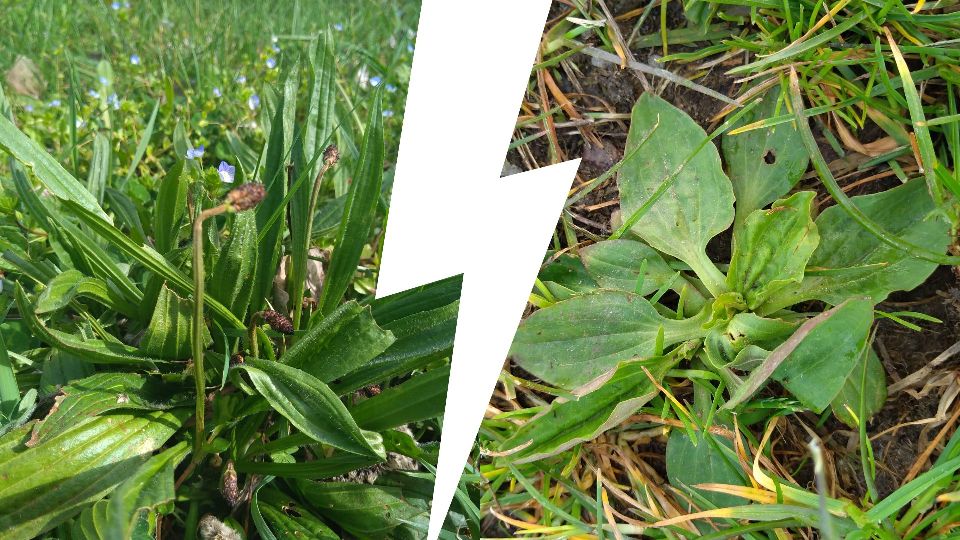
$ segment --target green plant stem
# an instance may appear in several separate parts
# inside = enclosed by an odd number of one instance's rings
[[[306,263],[309,259],[309,252],[312,232],[313,218],[318,201],[320,188],[324,174],[331,168],[332,163],[325,160],[315,180],[310,197],[308,211],[306,215],[307,220],[305,234],[307,241],[307,253],[304,257],[304,267],[299,275],[306,279]],[[302,316],[303,304],[303,293],[304,287],[302,283],[295,285],[301,293],[299,299],[293,298],[294,302],[293,323],[295,330],[299,330]]]
[[[192,325],[192,353],[194,365],[194,376],[196,392],[196,409],[194,446],[192,461],[196,463],[202,460],[202,449],[204,445],[205,389],[205,378],[203,358],[204,349],[203,336],[204,325],[203,310],[204,285],[205,277],[203,259],[203,222],[209,218],[226,212],[230,208],[225,203],[218,206],[202,211],[194,221],[193,228],[193,267],[194,289],[194,311]]]

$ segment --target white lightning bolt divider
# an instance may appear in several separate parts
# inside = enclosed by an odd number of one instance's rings
[[[500,172],[551,0],[496,0],[485,3],[482,15],[465,3],[436,0],[423,1],[377,291],[378,298],[460,273],[464,275],[428,539],[437,539],[484,412],[580,160],[576,160],[500,179]]]

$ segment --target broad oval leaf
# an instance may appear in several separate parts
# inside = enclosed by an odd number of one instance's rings
[[[856,364],[866,342],[873,319],[873,303],[867,298],[851,298],[805,322],[785,341],[770,353],[763,361],[733,393],[722,408],[731,409],[746,401],[772,377],[778,380],[806,406],[819,413],[831,402],[838,393]]]
[[[701,337],[707,333],[702,327],[709,315],[708,310],[693,318],[680,320],[666,319],[642,296],[622,291],[599,291],[594,293],[571,298],[535,312],[520,325],[511,347],[511,354],[519,366],[546,382],[565,388],[578,387],[615,368],[620,361],[653,355],[655,351],[658,334],[663,328],[663,347]]]
[[[642,242],[626,239],[604,240],[581,249],[580,256],[591,277],[603,288],[634,292],[645,296],[654,292],[675,277],[676,271],[670,268],[659,253]],[[644,261],[646,270],[643,275],[642,287],[637,290]]]
[[[822,412],[838,394],[856,365],[864,349],[873,320],[873,303],[867,299],[850,299],[830,318],[813,329],[774,372],[773,378],[780,381],[801,403],[818,413]]]
[[[811,257],[803,282],[780,291],[758,310],[765,314],[803,301],[815,299],[838,304],[848,297],[856,295],[869,295],[875,304],[883,301],[891,292],[912,289],[924,282],[937,267],[937,263],[929,262],[884,243],[859,225],[840,206],[833,206],[821,213],[816,222],[821,242]],[[875,194],[850,198],[870,219],[880,224],[889,232],[907,241],[936,252],[945,252],[950,240],[950,226],[944,219],[932,213],[934,206],[922,179],[914,179],[903,185]]]
[[[674,429],[668,439],[665,455],[668,480],[676,489],[691,488],[719,508],[741,505],[747,503],[745,499],[731,495],[696,489],[696,485],[706,483],[734,485],[744,485],[745,479],[731,441],[698,430],[694,436],[696,443],[680,429]]]
[[[819,241],[819,236],[811,215],[815,192],[801,191],[784,200],[777,200],[769,210],[756,210],[747,217],[742,228],[736,230],[733,254],[727,276],[727,284],[733,290],[741,293],[750,309],[755,309],[777,291],[793,283],[800,283],[804,275],[804,270]]]
[[[793,123],[787,122],[773,126],[757,128],[733,135],[727,133],[722,136],[722,151],[727,170],[736,198],[736,221],[738,225],[744,221],[750,213],[763,207],[788,193],[799,180],[806,170],[809,162],[809,156]],[[764,96],[762,102],[744,117],[742,125],[746,126],[776,116],[778,112],[779,90],[773,89]]]
[[[373,446],[370,439],[376,442],[379,437],[361,430],[339,398],[319,379],[301,370],[277,362],[249,359],[240,368],[248,374],[255,387],[274,409],[285,417],[296,427],[317,441],[360,455],[384,458],[383,445]]]
[[[189,410],[124,414],[109,414],[88,418],[77,423],[70,429],[32,448],[25,446],[29,425],[0,438],[0,482],[0,537],[13,540],[32,538],[62,523],[105,495],[131,474],[180,427]]]
[[[884,368],[872,347],[868,347],[858,360],[857,364],[847,377],[841,389],[830,405],[834,415],[843,423],[853,428],[858,428],[858,422],[866,422],[884,406],[887,396],[887,388]],[[861,412],[861,400],[862,398],[864,407]]]
[[[642,94],[633,108],[625,155],[643,142],[643,147],[621,167],[618,178],[623,216],[625,220],[649,202],[667,179],[672,183],[633,226],[631,230],[653,248],[687,262],[714,295],[724,292],[723,276],[704,252],[709,240],[730,226],[734,218],[734,194],[729,180],[724,173],[716,147],[708,142],[694,154],[698,144],[707,139],[706,133],[687,114],[650,92]]]

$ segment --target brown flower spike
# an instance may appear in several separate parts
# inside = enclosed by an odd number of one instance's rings
[[[287,317],[276,311],[272,310],[266,310],[261,312],[260,317],[266,322],[276,331],[284,334],[291,335],[294,333],[294,329],[292,321]]]
[[[324,162],[328,167],[334,165],[339,159],[339,151],[336,145],[330,145],[325,149],[323,157]]]
[[[226,201],[234,211],[241,212],[253,208],[263,200],[266,194],[264,186],[258,183],[247,183],[233,189],[227,194]]]

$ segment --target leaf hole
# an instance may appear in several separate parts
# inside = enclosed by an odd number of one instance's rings
[[[770,149],[764,154],[763,158],[765,162],[766,163],[771,165],[775,163],[776,161],[776,157],[775,152],[771,149]]]

